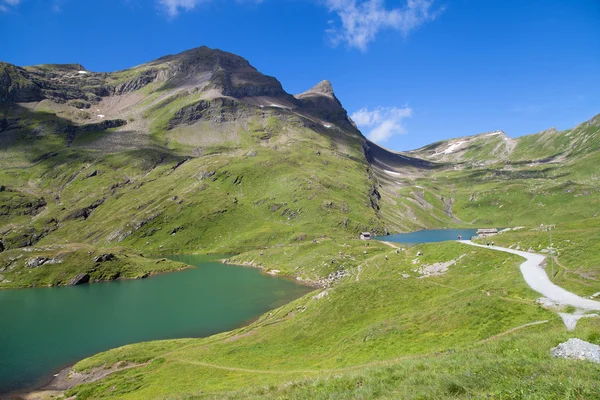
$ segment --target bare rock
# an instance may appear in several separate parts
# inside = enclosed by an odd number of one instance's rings
[[[88,283],[90,279],[90,275],[86,273],[82,273],[77,275],[70,280],[67,284],[69,286],[73,286],[81,284]]]
[[[47,258],[43,257],[32,257],[34,258],[30,258],[26,261],[25,265],[27,268],[34,269],[40,267],[45,264],[48,260]]]
[[[116,257],[114,254],[110,253],[105,253],[107,254],[102,254],[99,256],[95,257],[93,261],[96,263],[100,263],[110,261],[112,261],[116,259]]]

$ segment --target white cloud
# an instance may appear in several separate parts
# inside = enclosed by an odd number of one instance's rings
[[[351,117],[361,130],[368,130],[367,137],[371,140],[379,143],[387,141],[391,137],[395,135],[405,134],[407,132],[402,123],[404,119],[412,116],[412,109],[407,106],[401,108],[393,107],[378,107],[372,110],[365,107],[353,113]]]
[[[0,0],[0,12],[9,12],[11,9],[11,7],[16,7],[22,1],[20,0]]]
[[[160,8],[170,17],[175,17],[182,11],[189,11],[193,10],[196,6],[202,3],[207,3],[213,0],[156,0]],[[265,0],[234,0],[238,3],[247,3],[260,4]]]
[[[365,52],[369,43],[375,40],[376,35],[383,29],[391,29],[400,31],[405,35],[425,22],[434,20],[444,9],[432,10],[433,0],[407,0],[405,7],[387,9],[383,0],[324,0],[325,5],[333,12],[337,14],[341,21],[341,26],[334,26],[327,31],[333,44],[345,43],[351,47],[355,47]]]
[[[178,15],[181,10],[185,11],[189,11],[195,8],[197,4],[208,0],[158,0],[159,5],[170,17],[174,17]]]

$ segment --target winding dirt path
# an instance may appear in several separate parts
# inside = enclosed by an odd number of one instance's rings
[[[551,282],[541,265],[545,259],[545,256],[538,254],[515,250],[496,246],[487,246],[474,243],[470,241],[459,241],[459,243],[467,245],[495,250],[517,255],[527,259],[521,264],[520,269],[523,276],[527,284],[534,290],[549,299],[566,306],[570,305],[585,310],[600,310],[600,302],[583,298],[558,286]]]

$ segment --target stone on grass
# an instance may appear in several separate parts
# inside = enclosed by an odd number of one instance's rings
[[[553,357],[579,360],[588,360],[596,363],[600,363],[600,346],[575,338],[570,338],[567,342],[561,343],[556,347],[551,349],[551,354]]]

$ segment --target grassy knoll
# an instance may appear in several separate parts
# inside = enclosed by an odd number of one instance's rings
[[[551,395],[556,388],[542,384],[547,381],[534,373],[537,364],[554,377],[576,372],[586,377],[594,372],[587,364],[574,364],[565,372],[566,362],[551,360],[548,350],[566,336],[557,317],[535,304],[536,294],[525,286],[518,269],[519,257],[477,248],[467,248],[455,243],[432,244],[412,247],[398,253],[394,248],[372,243],[366,251],[363,242],[336,243],[332,240],[286,248],[281,246],[235,257],[238,262],[262,257],[260,265],[299,276],[328,274],[333,267],[341,278],[333,279],[328,288],[319,293],[315,292],[264,315],[249,326],[230,332],[203,339],[141,343],[102,353],[78,363],[74,370],[85,372],[122,362],[149,363],[145,366],[116,373],[103,380],[73,388],[67,394],[83,399],[105,397],[136,399],[149,398],[186,398],[196,396],[264,397],[281,398],[323,397],[348,398],[358,395],[369,397],[447,398],[448,394],[458,396],[506,393],[510,390],[525,390],[525,382],[533,382],[536,393]],[[497,341],[481,342],[516,327],[533,322],[550,320],[544,328],[529,327]],[[420,272],[436,263],[454,261],[444,275],[421,278]],[[577,380],[563,383],[570,390],[592,390],[593,384]],[[478,383],[476,374],[484,376],[486,381]],[[591,334],[591,328],[585,328],[582,334]]]
[[[556,284],[585,297],[590,296],[600,291],[600,221],[597,217],[569,222],[564,222],[554,225],[552,229],[552,239],[555,257],[554,274],[553,280]],[[549,255],[550,241],[550,231],[536,227],[507,232],[494,237],[495,244],[502,246],[540,252]],[[549,259],[546,268],[549,275],[552,273]]]
[[[122,248],[101,248],[80,244],[44,246],[10,250],[0,254],[0,288],[14,288],[44,286],[53,286],[74,284],[73,279],[77,277],[85,282],[112,280],[119,278],[142,278],[152,274],[181,269],[186,265],[165,259],[150,259]]]

